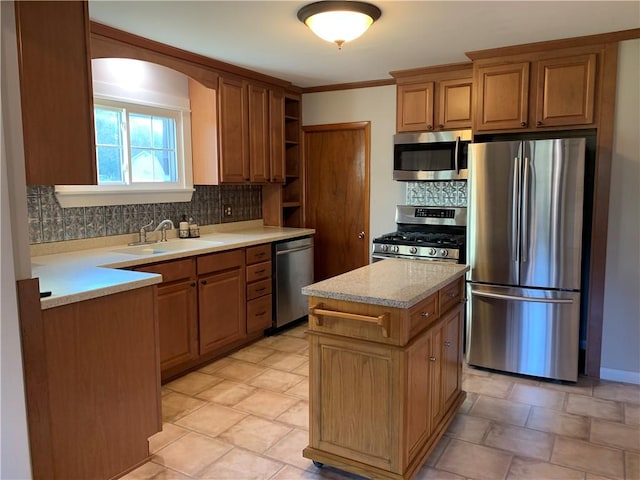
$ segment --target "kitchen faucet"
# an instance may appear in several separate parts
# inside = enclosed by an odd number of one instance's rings
[[[165,219],[160,222],[154,230],[148,233],[155,233],[160,230],[161,232],[161,242],[166,242],[166,232],[167,228],[175,229],[173,222],[169,219]],[[153,220],[151,222],[141,227],[139,231],[139,242],[133,242],[128,245],[143,245],[152,243],[156,243],[158,241],[147,241],[147,228],[150,228],[153,224]]]
[[[161,221],[153,231],[152,233],[156,233],[159,229],[161,232],[161,242],[165,242],[167,241],[166,236],[166,231],[169,225],[171,229],[175,229],[175,227],[173,223],[170,219],[166,219]]]

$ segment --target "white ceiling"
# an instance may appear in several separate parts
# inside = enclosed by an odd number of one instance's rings
[[[388,79],[390,71],[466,61],[465,52],[512,45],[631,29],[640,27],[640,1],[633,1],[380,1],[372,0],[382,11],[382,16],[362,37],[346,44],[341,51],[335,46],[316,37],[296,16],[298,9],[311,1],[111,1],[96,0],[88,2],[91,20],[167,44],[289,81],[302,88],[315,86]]]

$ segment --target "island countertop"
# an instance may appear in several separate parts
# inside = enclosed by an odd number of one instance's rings
[[[469,266],[446,262],[393,259],[386,259],[307,286],[301,290],[304,295],[400,308],[409,308],[456,279],[463,276],[469,270]]]

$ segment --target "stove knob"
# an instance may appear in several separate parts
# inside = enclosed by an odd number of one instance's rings
[[[386,245],[382,245],[381,248],[382,252],[387,252],[389,250],[389,246],[385,244]]]
[[[430,248],[428,252],[428,253],[430,256],[434,256],[436,253],[436,249],[434,248]]]
[[[415,246],[410,248],[410,253],[412,254],[416,254],[418,250],[417,251],[417,246],[416,248]]]
[[[440,251],[440,255],[443,257],[447,257],[449,253],[448,250],[444,249],[441,249]]]
[[[392,248],[392,252],[394,253],[398,253],[399,251],[399,247],[397,246],[393,246]]]

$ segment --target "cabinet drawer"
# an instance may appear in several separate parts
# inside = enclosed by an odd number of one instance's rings
[[[440,313],[444,313],[454,306],[463,301],[464,295],[464,278],[462,277],[441,289],[439,292],[439,309]]]
[[[197,273],[200,275],[244,266],[244,248],[230,251],[199,256],[197,259]]]
[[[272,288],[271,279],[266,279],[264,280],[258,281],[247,285],[247,300],[251,300],[258,297],[272,293]]]
[[[256,281],[266,279],[271,277],[271,261],[268,261],[246,267],[246,279],[247,283]]]
[[[246,264],[249,265],[257,263],[266,261],[271,259],[271,244],[260,245],[246,248]]]
[[[171,261],[155,264],[136,267],[135,270],[143,272],[161,274],[163,283],[192,278],[195,276],[195,263],[193,258]]]
[[[434,293],[434,294],[421,301],[418,305],[414,306],[410,311],[409,316],[410,316],[409,323],[409,338],[411,338],[432,323],[438,318],[439,311],[438,310],[438,293]]]
[[[266,295],[247,302],[247,314],[246,318],[247,332],[248,334],[271,327],[272,325],[272,295]]]

